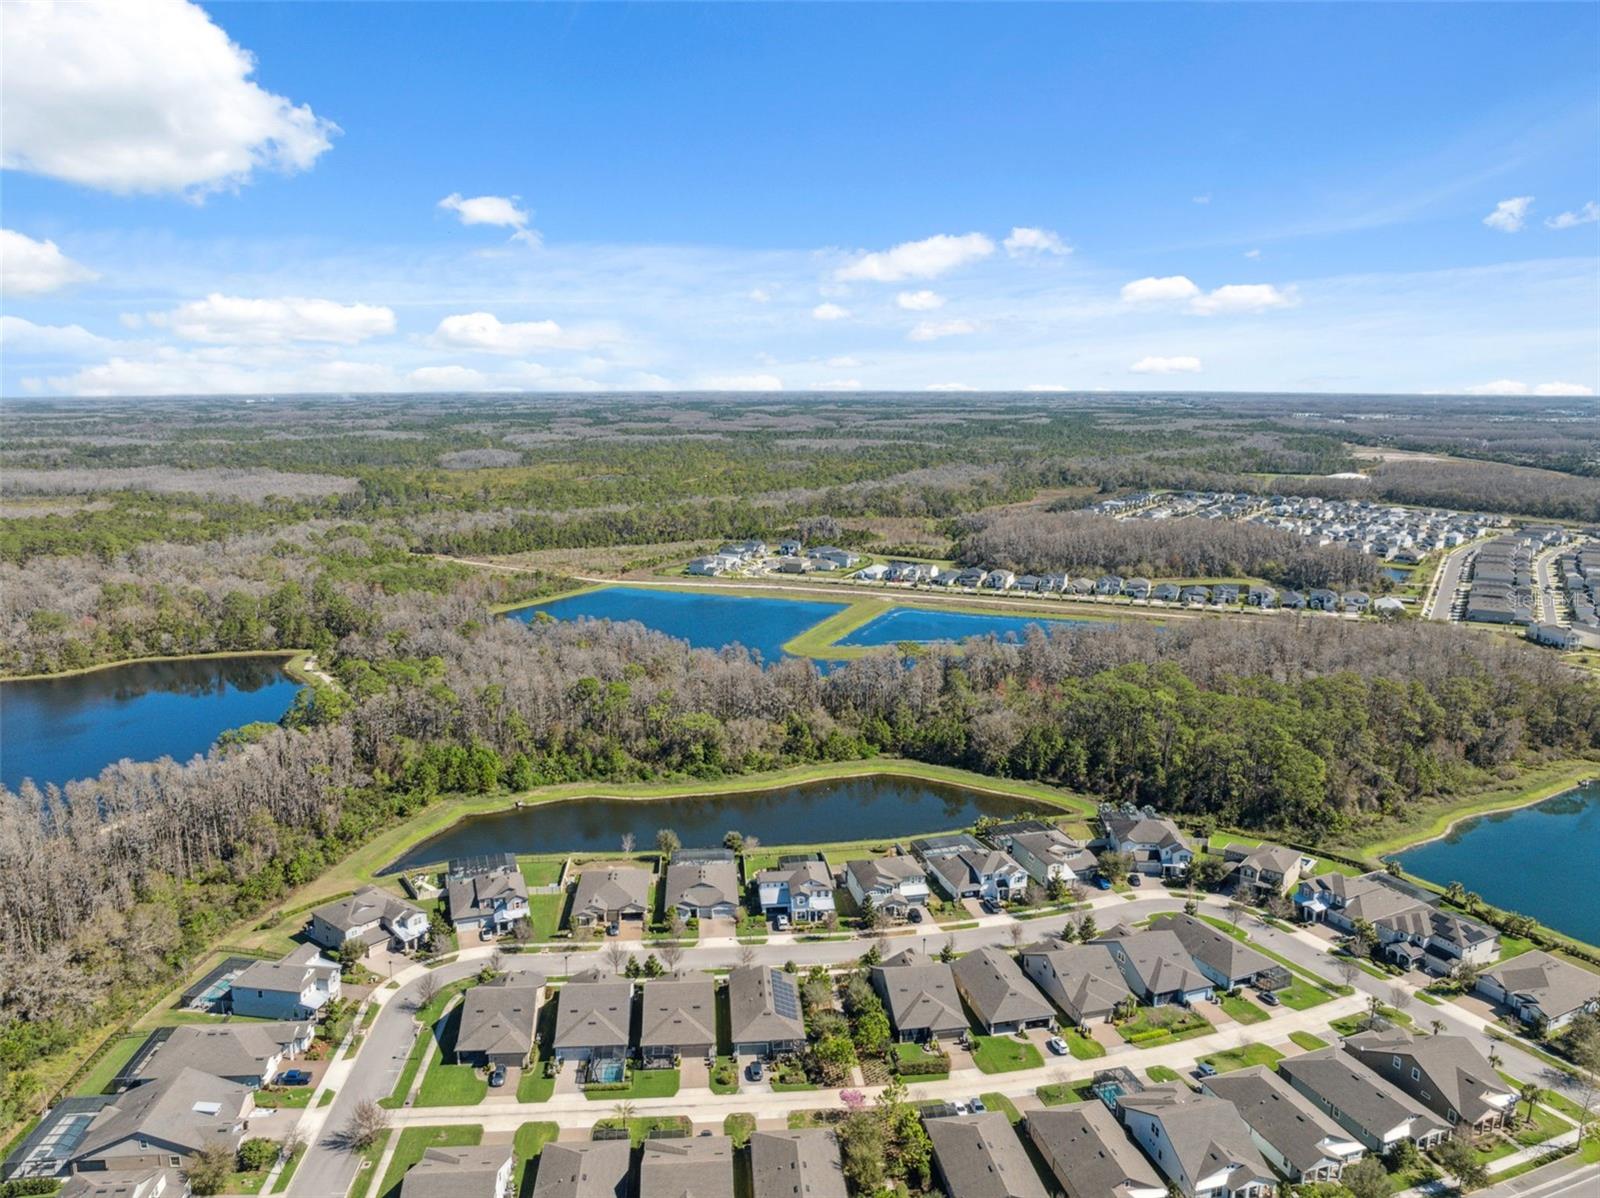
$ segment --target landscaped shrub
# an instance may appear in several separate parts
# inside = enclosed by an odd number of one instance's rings
[[[240,1170],[253,1172],[268,1169],[279,1157],[279,1146],[277,1142],[266,1138],[253,1138],[243,1142],[238,1153]]]

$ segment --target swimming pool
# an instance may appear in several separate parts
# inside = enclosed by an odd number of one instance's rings
[[[602,1058],[591,1061],[589,1067],[589,1080],[594,1083],[619,1083],[625,1080],[625,1062],[617,1058]]]

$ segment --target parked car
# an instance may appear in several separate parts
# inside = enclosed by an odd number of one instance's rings
[[[620,935],[620,923],[613,921],[606,926],[606,935],[609,937],[615,937]]]
[[[986,1113],[987,1109],[981,1098],[975,1098],[971,1100],[970,1107],[971,1113],[976,1114]]]
[[[961,1101],[957,1101],[952,1104],[957,1115],[966,1115],[972,1113],[971,1104]]]
[[[1260,992],[1259,997],[1260,1001],[1265,1005],[1272,1007],[1279,1006],[1281,1001],[1275,993],[1269,990]]]
[[[911,906],[908,912],[908,918],[910,923],[921,923],[923,920],[923,913],[921,908],[916,906]]]
[[[1095,879],[1095,884],[1097,888],[1103,891],[1108,891],[1113,888],[1112,883],[1109,879],[1103,876],[1100,876]]]
[[[488,1085],[493,1088],[503,1087],[507,1078],[507,1071],[505,1065],[496,1065],[491,1072],[488,1081]]]
[[[303,1086],[311,1083],[311,1075],[308,1071],[300,1070],[288,1070],[279,1073],[275,1080],[276,1084],[284,1086]]]
[[[751,1061],[746,1071],[746,1075],[749,1080],[758,1082],[763,1080],[763,1068],[760,1059],[756,1059]]]
[[[1195,1071],[1197,1076],[1203,1078],[1215,1076],[1217,1073],[1215,1066],[1208,1062],[1202,1061],[1198,1065]]]
[[[985,898],[980,902],[981,909],[985,912],[991,914],[999,913],[1001,909],[1000,904],[994,899]]]
[[[1047,1042],[1047,1048],[1054,1054],[1059,1056],[1068,1054],[1069,1048],[1066,1042],[1062,1037],[1057,1036],[1050,1038]]]
[[[1142,875],[1136,872],[1129,874],[1128,882],[1130,886],[1137,887],[1142,887]]]
[[[785,914],[779,913],[774,916],[774,926],[776,930],[781,931],[788,929],[790,924],[789,917]]]

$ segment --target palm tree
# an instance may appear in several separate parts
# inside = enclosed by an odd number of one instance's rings
[[[1526,1083],[1521,1088],[1519,1095],[1520,1100],[1526,1103],[1528,1108],[1527,1121],[1532,1122],[1534,1108],[1544,1096],[1542,1088],[1535,1083]]]
[[[1458,881],[1451,881],[1446,889],[1445,896],[1448,902],[1458,906],[1462,905],[1466,893],[1463,885]]]
[[[1434,1019],[1430,1021],[1430,1029],[1432,1034],[1436,1036],[1441,1034],[1445,1027],[1444,1021],[1438,1019]]]
[[[1463,900],[1466,907],[1469,911],[1475,912],[1481,903],[1481,897],[1475,892],[1467,891]]]
[[[623,1128],[628,1128],[635,1116],[636,1106],[632,1101],[620,1101],[613,1106],[613,1117]]]
[[[1502,1058],[1495,1047],[1491,1047],[1487,1055],[1487,1059],[1493,1068],[1498,1070],[1502,1062]]]

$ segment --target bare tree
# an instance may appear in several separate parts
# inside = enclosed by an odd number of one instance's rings
[[[1335,969],[1346,987],[1352,987],[1355,980],[1359,975],[1361,971],[1355,960],[1347,956],[1339,956],[1334,958]]]
[[[440,982],[435,970],[427,970],[417,984],[412,1005],[414,1010],[420,1011],[428,1006],[437,995],[440,989]]]
[[[627,960],[630,954],[621,943],[614,941],[607,946],[602,955],[602,959],[612,973],[621,974],[625,968]]]
[[[1008,929],[1008,934],[1012,948],[1015,950],[1020,948],[1026,936],[1026,932],[1022,924],[1018,922],[1013,922]]]
[[[624,833],[621,838],[621,852],[625,855],[631,855],[634,851],[636,844],[636,837],[634,833],[630,831]]]
[[[388,1111],[373,1100],[363,1099],[357,1104],[338,1139],[348,1150],[359,1151],[371,1147],[382,1132],[390,1127],[390,1116]]]
[[[487,961],[487,967],[490,973],[497,975],[503,972],[504,968],[504,954],[497,946],[491,953]]]
[[[1388,1005],[1397,1011],[1404,1012],[1414,1004],[1414,997],[1411,991],[1399,983],[1394,983],[1389,987],[1388,996]]]
[[[755,960],[756,954],[753,948],[746,946],[741,948],[738,954],[738,960],[740,965],[746,967],[750,966]]]
[[[661,946],[659,952],[660,957],[669,972],[676,973],[684,955],[684,950],[681,945],[674,943],[666,943]]]

